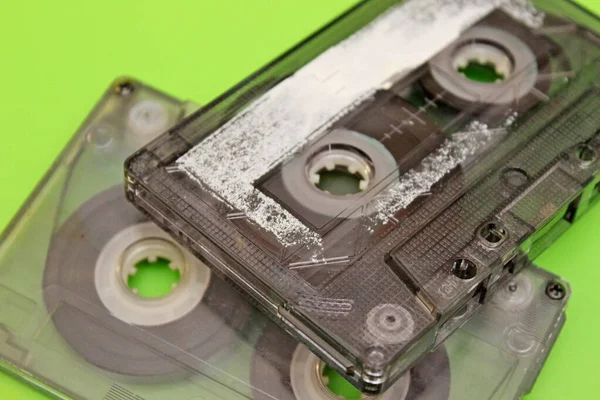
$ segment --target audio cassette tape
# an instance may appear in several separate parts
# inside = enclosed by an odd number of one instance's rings
[[[256,400],[270,399],[299,400],[358,399],[375,398],[383,400],[446,400],[451,399],[472,400],[517,400],[529,392],[565,321],[564,310],[570,291],[566,282],[530,264],[519,274],[497,291],[489,303],[480,309],[464,326],[453,333],[444,343],[428,354],[384,392],[380,396],[370,397],[363,395],[311,352],[274,324],[267,326],[257,340],[251,366],[251,376]],[[259,388],[271,395],[258,394]]]
[[[364,392],[379,393],[391,385],[471,316],[472,312],[583,213],[598,197],[600,107],[600,40],[593,31],[600,22],[568,1],[536,1],[534,5],[524,0],[409,1],[377,0],[363,2],[146,146],[125,161],[127,198],[213,270],[224,274],[256,302],[266,314]]]
[[[305,347],[258,311],[230,286],[127,202],[121,180],[123,155],[173,124],[195,107],[191,104],[180,102],[133,80],[121,78],[113,84],[10,225],[0,240],[0,367],[54,397],[66,399],[143,400],[171,398],[197,400],[273,399],[278,400],[360,399],[367,398]],[[563,325],[570,288],[565,281],[530,264],[502,288],[479,310],[468,304],[452,318],[475,312],[473,318],[408,371],[379,398],[399,400],[454,399],[516,399],[529,390]],[[148,285],[148,278],[154,275],[154,287]]]
[[[0,356],[2,369],[32,383],[45,392],[60,398],[126,399],[157,398],[191,398],[199,393],[208,398],[238,398],[224,395],[232,390],[211,378],[195,379],[206,363],[229,359],[250,321],[253,307],[205,266],[127,202],[122,181],[122,167],[125,157],[197,108],[194,104],[180,101],[131,79],[121,78],[110,87],[0,238]]]

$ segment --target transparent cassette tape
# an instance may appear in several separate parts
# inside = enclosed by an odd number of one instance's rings
[[[270,317],[365,392],[378,393],[389,386],[471,315],[456,316],[466,305],[473,311],[573,222],[598,198],[599,104],[600,40],[592,31],[600,26],[599,21],[568,1],[477,1],[407,1],[378,0],[362,2],[326,27],[130,157],[126,163],[127,197],[190,251],[243,289]]]
[[[205,376],[196,380],[201,365],[231,352],[250,320],[253,308],[222,280],[212,276],[208,269],[126,201],[122,181],[122,167],[125,157],[197,108],[194,104],[180,101],[131,79],[122,78],[113,83],[2,235],[0,242],[0,356],[2,369],[32,383],[47,393],[60,398],[130,399],[173,397],[178,398],[238,398],[225,395],[233,390]],[[150,288],[139,283],[150,269],[157,270],[167,286]]]
[[[373,398],[385,400],[503,399],[519,399],[530,391],[565,321],[564,309],[570,292],[568,285],[562,280],[534,266],[530,265],[496,292],[489,303],[483,307],[463,326],[452,334],[444,343],[428,354],[383,393]],[[259,337],[252,363],[252,379],[255,383],[254,391],[261,389],[267,393],[253,397],[257,399],[315,400],[372,398],[363,395],[313,354],[304,345],[300,344],[274,324],[270,324]]]
[[[127,202],[120,180],[123,155],[194,109],[192,104],[180,102],[131,79],[120,79],[112,85],[3,235],[0,247],[0,367],[57,398],[121,400],[178,398],[198,400],[269,399],[358,399],[362,395],[342,377],[246,301],[239,294]],[[568,283],[531,265],[503,288],[460,329],[401,378],[379,398],[401,400],[450,399],[513,399],[528,391],[560,330],[570,292]],[[134,282],[150,265],[163,270],[159,280],[167,285],[152,293]],[[460,313],[470,314],[472,306],[468,305]],[[168,278],[173,274],[179,276],[177,281]]]

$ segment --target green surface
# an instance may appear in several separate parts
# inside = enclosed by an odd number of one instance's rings
[[[470,60],[465,67],[459,67],[458,71],[465,75],[465,77],[474,81],[485,83],[492,83],[504,80],[504,75],[497,72],[495,64],[491,63],[482,63],[476,60]]]
[[[330,391],[341,398],[345,400],[361,400],[361,392],[353,386],[341,375],[331,368],[326,365],[323,370],[323,377],[326,378],[327,386]]]
[[[146,260],[141,262],[136,265],[136,271],[134,275],[129,275],[127,284],[129,288],[142,298],[157,298],[165,296],[171,293],[180,280],[180,271],[177,269],[171,269],[169,265],[171,261],[159,258],[153,262]]]
[[[5,226],[111,81],[121,74],[131,75],[179,97],[205,103],[316,29],[354,3],[353,0],[312,0],[146,1],[107,0],[100,2],[71,1],[35,2],[6,0],[0,4],[0,31],[2,91],[0,97],[0,119],[3,129],[0,150],[0,181],[4,185],[0,202],[0,228]],[[599,323],[596,314],[600,306],[600,205],[595,207],[538,260],[540,265],[567,278],[571,282],[574,292],[568,311],[568,321],[531,395],[528,400],[579,399],[597,398],[600,391],[599,367],[600,351]],[[41,394],[5,375],[0,375],[0,399],[40,398]],[[600,13],[600,0],[580,0],[582,4]]]
[[[353,174],[349,172],[347,168],[338,167],[338,168],[331,171],[323,170],[319,173],[320,179],[317,185],[318,188],[331,194],[341,196],[355,194],[361,191],[360,187],[361,177],[358,173]]]

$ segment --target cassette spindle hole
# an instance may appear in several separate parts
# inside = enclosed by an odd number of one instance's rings
[[[506,228],[499,223],[495,222],[489,222],[480,228],[479,232],[479,236],[483,243],[489,246],[497,246],[504,242],[508,234]]]
[[[481,83],[499,83],[507,79],[511,74],[513,67],[513,63],[509,54],[502,48],[491,43],[480,41],[474,41],[460,47],[455,54],[453,62],[455,69],[469,80]]]
[[[475,263],[470,260],[466,259],[458,259],[453,262],[452,267],[452,273],[460,279],[467,280],[474,278],[476,276],[477,270]]]
[[[185,258],[181,252],[174,243],[160,238],[147,238],[134,243],[125,250],[121,258],[121,277],[127,288],[134,294],[143,299],[154,299],[166,297],[173,293],[182,279],[185,272]]]
[[[167,296],[172,292],[179,282],[181,278],[180,269],[171,267],[171,260],[159,257],[154,260],[146,259],[139,262],[135,265],[136,270],[134,274],[129,274],[127,284],[131,291],[143,298],[158,298]]]
[[[307,171],[309,180],[315,187],[324,192],[334,196],[339,196],[354,195],[363,192],[368,188],[373,176],[373,167],[369,159],[358,150],[348,146],[332,146],[330,145],[313,156],[309,163]]]
[[[368,399],[391,400],[406,400],[410,384],[410,373],[405,374],[383,393],[375,395],[369,394],[367,388],[363,394],[346,379],[352,375],[351,369],[347,371],[347,375],[336,371],[328,366],[306,347],[297,344],[289,364],[289,379],[295,400],[364,400]]]
[[[333,369],[325,364],[320,360],[317,366],[317,372],[320,380],[323,386],[323,389],[333,395],[337,398],[347,400],[360,400],[364,398],[361,392],[350,383],[343,376]]]

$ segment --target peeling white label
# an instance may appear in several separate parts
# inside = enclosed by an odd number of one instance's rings
[[[327,50],[293,75],[265,94],[178,160],[178,167],[234,208],[241,211],[256,224],[275,235],[282,245],[288,246],[300,243],[320,244],[321,238],[277,203],[254,187],[256,181],[322,131],[334,119],[354,106],[377,89],[389,85],[385,82],[392,78],[396,80],[425,62],[456,39],[467,28],[499,6],[525,23],[533,26],[541,24],[541,18],[525,0],[464,0],[460,1],[434,0],[413,0],[392,8],[361,30],[339,44]],[[397,195],[401,197],[379,208],[381,218],[383,212],[392,214],[426,191],[440,178],[462,161],[460,156],[446,157],[446,153],[456,155],[473,153],[477,144],[472,141],[463,149],[465,139],[459,135],[425,160],[423,167],[430,169],[426,180],[418,181],[419,173],[411,171],[405,176],[412,183],[407,187],[404,179],[390,189],[389,197]]]

